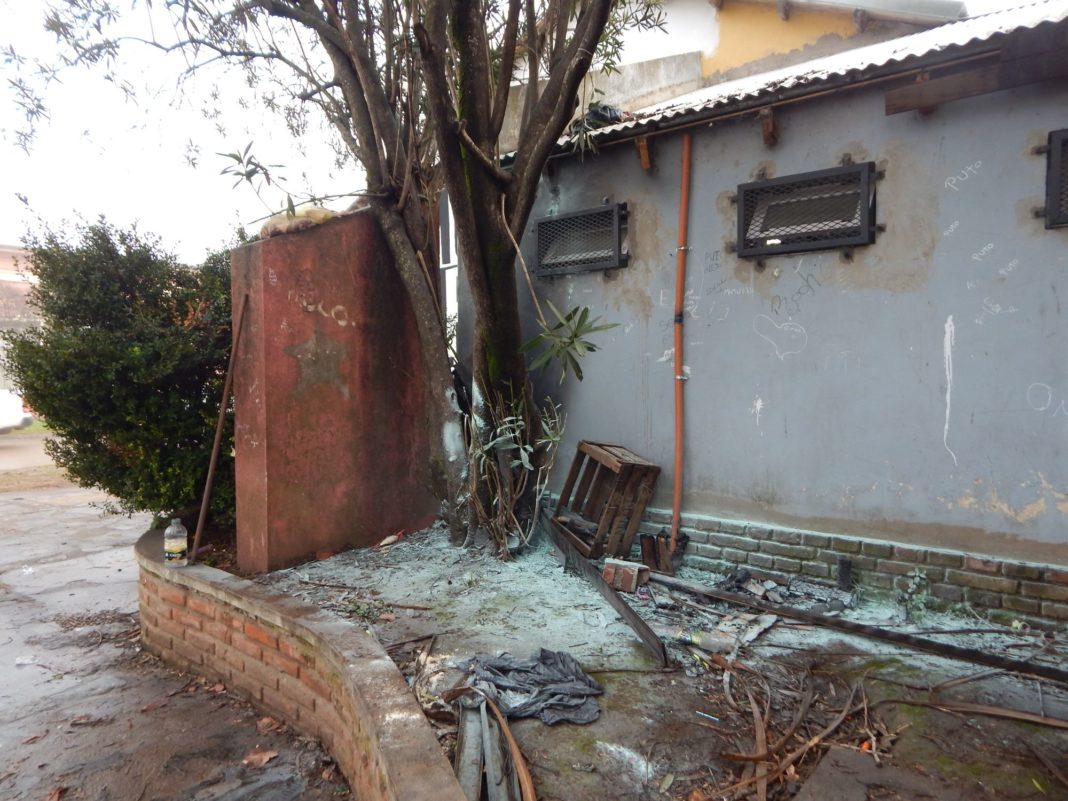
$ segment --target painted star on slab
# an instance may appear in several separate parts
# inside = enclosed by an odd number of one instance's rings
[[[285,352],[299,361],[300,374],[293,395],[298,398],[312,387],[321,384],[333,385],[347,401],[350,397],[350,390],[339,375],[342,361],[347,355],[348,346],[330,339],[321,329],[317,328],[313,336],[304,342],[286,347]]]

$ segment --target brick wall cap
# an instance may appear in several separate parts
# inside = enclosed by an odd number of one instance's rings
[[[378,642],[360,630],[357,626],[290,597],[212,567],[197,564],[182,568],[165,567],[162,560],[162,531],[153,529],[142,535],[133,549],[143,577],[146,573],[166,585],[177,586],[211,597],[259,622],[267,623],[293,636],[313,650],[322,674],[334,683],[334,702],[356,710],[371,741],[372,761],[380,764],[388,779],[379,798],[391,801],[466,801],[463,794],[427,720],[399,670]],[[356,776],[347,776],[352,786],[357,786]]]

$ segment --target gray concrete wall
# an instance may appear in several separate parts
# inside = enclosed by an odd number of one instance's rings
[[[1030,153],[1054,129],[1068,127],[1068,89],[1044,86],[957,101],[930,115],[884,116],[881,92],[857,92],[793,106],[780,112],[780,145],[765,149],[757,120],[739,120],[695,129],[691,237],[685,322],[686,436],[683,512],[863,535],[1018,558],[1068,563],[1068,330],[1060,307],[1068,301],[1068,230],[1048,231],[1031,213],[1044,202],[1046,157]],[[608,147],[592,158],[558,160],[544,181],[534,216],[598,205],[604,197],[630,203],[628,268],[536,281],[537,291],[561,308],[583,304],[619,327],[596,337],[602,349],[585,360],[586,381],[558,384],[556,371],[541,378],[538,389],[564,402],[568,426],[554,481],[559,488],[579,438],[621,443],[665,467],[653,506],[670,507],[673,443],[672,316],[681,141],[678,135],[655,140],[656,170],[644,174],[631,144]],[[838,251],[768,258],[764,270],[727,252],[737,233],[732,194],[764,168],[771,177],[836,166],[847,153],[857,161],[873,160],[887,173],[878,185],[878,221],[888,228],[847,262]]]

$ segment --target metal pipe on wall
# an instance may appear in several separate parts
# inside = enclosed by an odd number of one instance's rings
[[[683,387],[685,380],[683,357],[683,330],[686,281],[686,262],[688,250],[688,230],[692,151],[692,135],[689,130],[683,133],[678,234],[678,244],[676,254],[676,271],[674,321],[674,378],[675,386],[674,399],[675,403],[673,499],[670,544],[669,552],[673,555],[676,549],[680,522],[683,473],[684,415]]]

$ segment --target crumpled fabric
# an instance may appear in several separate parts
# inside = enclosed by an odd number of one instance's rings
[[[497,657],[478,655],[458,665],[460,669],[472,673],[467,684],[486,694],[508,718],[536,717],[551,726],[564,721],[582,724],[590,723],[598,718],[600,709],[594,696],[603,694],[603,689],[582,670],[578,662],[567,653],[541,650],[524,661],[505,653]]]

